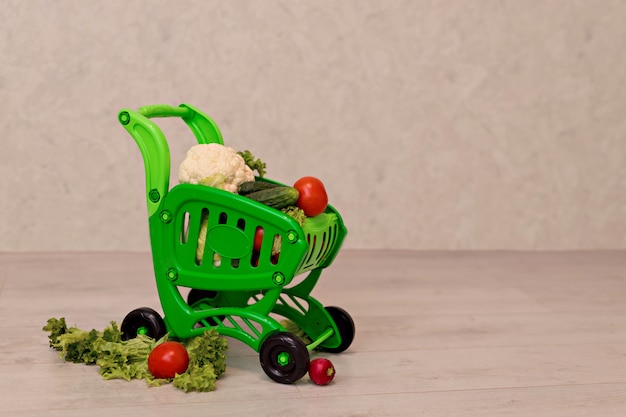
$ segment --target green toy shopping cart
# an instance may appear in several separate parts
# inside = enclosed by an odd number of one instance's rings
[[[273,380],[282,383],[293,383],[306,374],[309,364],[309,352],[314,349],[337,353],[346,350],[353,341],[355,330],[353,320],[346,311],[338,307],[325,307],[310,295],[323,270],[332,263],[347,233],[340,214],[331,206],[318,216],[307,218],[303,226],[284,213],[248,198],[219,189],[202,185],[178,184],[170,188],[170,154],[167,141],[162,131],[151,119],[162,117],[179,117],[186,123],[199,143],[223,143],[219,128],[211,118],[193,106],[182,104],[178,107],[163,105],[145,106],[137,110],[123,109],[117,118],[140,147],[145,167],[148,217],[156,286],[164,316],[147,306],[133,310],[122,321],[121,329],[126,340],[143,333],[158,339],[169,332],[170,337],[184,339],[199,335],[208,329],[216,329],[219,334],[240,340],[258,352],[262,369]],[[303,331],[310,343],[305,345],[302,338],[288,332],[278,318],[289,319]],[[252,249],[257,228],[263,228],[265,237],[274,235],[274,239],[264,239],[260,248]],[[205,242],[202,257],[197,256],[199,239]],[[276,256],[276,238],[280,239],[279,256]]]

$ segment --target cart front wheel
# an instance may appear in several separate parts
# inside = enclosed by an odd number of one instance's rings
[[[303,342],[293,334],[285,332],[272,334],[262,345],[259,353],[261,366],[267,375],[273,380],[279,383],[288,384],[294,383],[305,375],[308,371],[310,360],[309,353]]]
[[[352,318],[345,310],[339,307],[329,306],[325,308],[335,323],[339,331],[339,335],[341,339],[340,345],[334,348],[330,348],[320,347],[320,350],[332,353],[340,353],[346,350],[350,346],[354,339],[355,331],[355,326]]]
[[[163,319],[155,310],[147,307],[143,307],[134,310],[127,314],[121,325],[122,339],[127,340],[135,338],[138,334],[143,334],[158,340],[166,334],[167,330]]]

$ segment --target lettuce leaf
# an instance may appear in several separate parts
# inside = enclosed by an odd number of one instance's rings
[[[266,163],[257,158],[255,158],[253,154],[248,149],[243,151],[237,152],[244,160],[247,166],[253,171],[257,170],[259,177],[263,177],[266,173]]]
[[[156,344],[155,340],[145,335],[138,335],[136,338],[125,341],[116,342],[106,341],[102,338],[96,340],[93,344],[94,351],[98,352],[98,358],[95,363],[100,367],[100,373],[105,380],[119,378],[129,381],[132,379],[150,379],[152,376],[149,371],[147,363],[147,359],[150,353]]]
[[[305,222],[307,217],[303,210],[296,206],[290,206],[283,208],[281,211],[286,214],[290,216],[296,220],[300,226],[303,226]]]
[[[228,348],[226,338],[220,337],[216,330],[211,329],[206,331],[200,336],[188,339],[183,342],[188,352],[190,361],[186,372],[173,378],[173,385],[187,392],[192,391],[210,391],[214,390],[217,379],[226,371],[226,357],[225,352]]]
[[[147,358],[154,347],[168,339],[167,335],[157,341],[145,335],[139,335],[133,339],[123,341],[121,332],[115,322],[111,322],[103,331],[91,330],[87,331],[74,327],[68,328],[64,318],[50,318],[43,330],[49,332],[48,336],[50,347],[60,352],[59,357],[71,362],[99,366],[99,372],[105,380],[120,378],[129,381],[133,379],[144,379],[149,386],[158,386],[170,383],[186,392],[195,391],[211,391],[216,389],[216,381],[226,370],[226,352],[228,348],[227,340],[221,336],[213,329],[205,331],[202,335],[181,341],[188,351],[190,361],[187,371],[170,379],[157,379],[148,371]]]

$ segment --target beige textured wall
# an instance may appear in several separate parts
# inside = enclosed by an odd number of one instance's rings
[[[334,1],[35,1],[0,1],[0,250],[149,250],[141,153],[115,119],[120,108],[159,103],[191,103],[211,114],[221,127],[227,144],[238,149],[249,148],[268,163],[271,178],[289,183],[306,174],[324,179],[334,205],[341,211],[350,230],[346,248],[540,249],[626,248],[626,1],[533,0],[520,1]],[[174,167],[194,140],[179,122],[166,119],[161,125],[171,143]]]

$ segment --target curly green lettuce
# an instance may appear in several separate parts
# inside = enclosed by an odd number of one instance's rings
[[[244,159],[244,161],[249,168],[254,171],[255,170],[259,173],[259,177],[263,177],[266,173],[266,164],[259,159],[255,159],[254,155],[248,150],[236,152]]]
[[[295,219],[297,223],[301,226],[303,226],[307,218],[307,217],[303,210],[298,207],[294,205],[295,206],[289,206],[282,209],[280,210],[284,213]]]
[[[186,392],[195,391],[211,391],[215,389],[217,380],[226,370],[226,352],[228,348],[227,341],[213,329],[205,331],[202,335],[181,341],[188,351],[190,361],[186,372],[171,379],[157,379],[148,371],[147,358],[154,347],[167,340],[167,335],[158,341],[144,335],[139,335],[135,338],[126,341],[122,340],[122,335],[116,323],[112,322],[102,331],[85,331],[73,326],[68,328],[64,318],[50,318],[43,330],[49,332],[48,336],[50,347],[60,352],[59,356],[70,362],[99,366],[99,372],[105,380],[114,379],[145,379],[148,386],[158,386],[170,383]]]
[[[176,376],[173,380],[174,386],[187,392],[192,391],[212,391],[215,387],[215,382],[219,376],[225,372],[226,368],[226,356],[224,352],[227,350],[227,342],[225,338],[219,336],[215,330],[211,330],[206,332],[201,336],[189,339],[185,343],[190,359],[187,371],[184,373]]]
[[[288,319],[285,319],[280,322],[286,330],[288,332],[293,334],[297,337],[306,345],[312,343],[311,339],[305,333],[297,324],[292,321]]]

